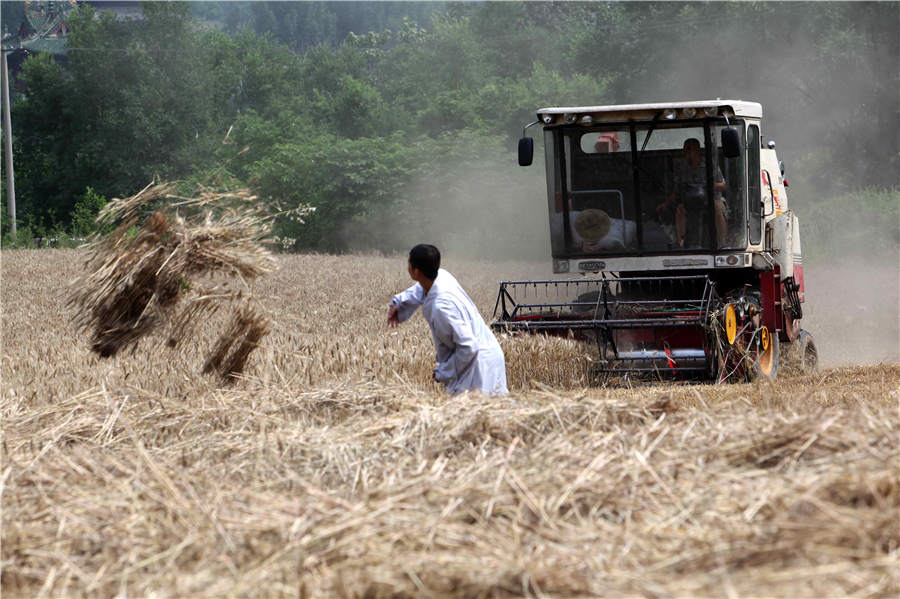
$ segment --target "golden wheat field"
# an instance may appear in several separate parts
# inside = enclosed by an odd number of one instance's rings
[[[389,297],[409,285],[404,257],[280,255],[279,269],[253,285],[272,327],[234,385],[202,372],[203,356],[226,323],[216,320],[194,323],[203,332],[188,346],[173,351],[155,337],[105,360],[95,357],[66,307],[67,283],[81,273],[86,254],[70,249],[2,253],[2,590],[4,597],[579,597],[602,596],[701,597],[896,597],[900,590],[900,367],[896,363],[824,369],[815,374],[720,386],[655,384],[623,388],[590,387],[591,352],[565,339],[503,338],[511,394],[505,397],[445,396],[430,379],[433,351],[427,326],[419,315],[395,330],[384,324]],[[546,264],[468,262],[448,257],[445,262],[489,318],[499,279],[546,275]]]

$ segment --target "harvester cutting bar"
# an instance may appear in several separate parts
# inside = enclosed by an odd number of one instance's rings
[[[570,329],[676,327],[704,324],[707,320],[714,289],[707,276],[674,276],[670,277],[649,277],[520,281],[502,281],[494,310],[494,328],[510,330],[548,331]],[[664,287],[667,292],[689,297],[667,297],[651,299],[634,295],[659,293],[656,288],[646,292],[642,286]],[[547,297],[555,294],[554,301],[525,301],[528,295],[537,296],[542,293]]]
[[[704,323],[703,318],[668,320],[596,318],[591,318],[580,320],[553,320],[541,319],[527,320],[526,317],[521,317],[517,320],[495,322],[492,327],[512,331],[531,331],[535,332],[566,329],[577,330],[588,329],[592,330],[602,326],[619,329],[640,328],[675,327],[698,326]]]
[[[602,371],[605,374],[658,374],[656,375],[670,374],[666,369],[659,367],[632,367],[624,368],[603,368]],[[707,366],[679,366],[676,372],[681,373],[690,372],[703,373],[707,372]]]
[[[601,368],[606,373],[700,372],[709,371],[711,358],[708,342],[711,316],[721,304],[714,284],[706,275],[686,276],[630,277],[604,277],[597,279],[522,281],[502,281],[494,311],[493,328],[513,332],[544,333],[554,335],[573,335],[577,339],[597,342]]]

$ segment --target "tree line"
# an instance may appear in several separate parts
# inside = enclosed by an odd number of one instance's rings
[[[428,239],[483,251],[544,256],[546,248],[534,248],[531,232],[545,230],[546,202],[540,169],[515,167],[514,142],[539,107],[736,97],[764,104],[763,134],[778,132],[779,154],[789,164],[793,200],[812,204],[822,195],[851,194],[858,189],[894,190],[900,150],[897,89],[898,16],[892,3],[667,3],[493,2],[480,3],[254,2],[193,3],[144,3],[144,19],[123,21],[85,4],[71,14],[67,58],[61,62],[41,53],[27,58],[19,75],[13,112],[19,228],[25,236],[60,232],[81,236],[104,199],[133,194],[154,178],[250,187],[263,199],[288,209],[303,205],[316,207],[302,222],[287,217],[277,223],[276,234],[293,248],[324,251],[403,249],[411,240]]]

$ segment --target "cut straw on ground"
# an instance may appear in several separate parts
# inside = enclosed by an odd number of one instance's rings
[[[257,281],[254,292],[272,327],[247,360],[242,376],[227,385],[202,373],[205,358],[230,326],[246,330],[241,317],[219,310],[176,346],[145,343],[102,360],[70,329],[70,314],[61,303],[65,281],[79,271],[85,252],[3,252],[3,365],[2,589],[4,597],[67,596],[246,597],[622,597],[897,596],[900,579],[900,365],[890,364],[828,369],[813,374],[731,385],[589,387],[591,353],[570,340],[504,337],[511,395],[448,397],[429,381],[434,352],[426,324],[417,316],[396,330],[384,322],[390,295],[408,285],[403,257],[309,255],[278,257],[279,269]],[[451,262],[447,263],[479,306],[492,306],[498,279],[528,271],[530,265]],[[219,352],[224,363],[240,347],[230,344]]]

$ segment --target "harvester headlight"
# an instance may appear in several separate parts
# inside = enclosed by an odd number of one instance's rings
[[[676,111],[673,109],[666,109],[663,113],[663,117],[667,120],[674,120],[676,117]]]
[[[689,119],[693,118],[696,114],[696,109],[692,107],[687,107],[682,110],[682,113],[684,117]]]
[[[704,108],[704,114],[708,117],[713,117],[717,116],[718,112],[718,107],[714,106],[712,106]]]
[[[577,115],[573,114],[566,114],[565,113],[564,118],[565,123],[570,124],[575,123],[577,119]]]
[[[553,119],[552,115],[546,114],[544,115],[543,115],[541,119],[544,124],[548,124],[552,123]]]
[[[732,254],[730,255],[721,255],[715,257],[715,266],[720,267],[731,267],[742,266],[742,256],[737,254]]]
[[[583,117],[582,115],[580,122],[584,125],[588,125],[592,124],[593,121],[592,116],[588,115],[584,115]]]

